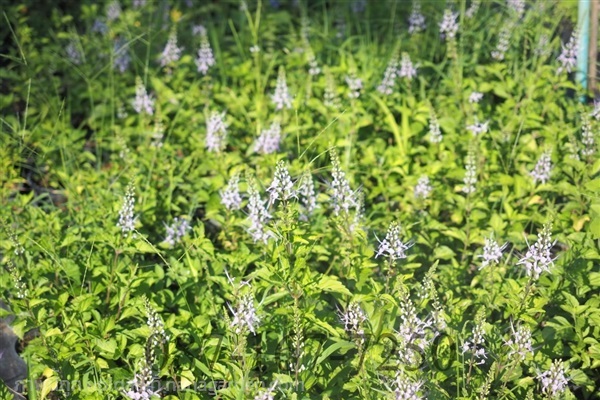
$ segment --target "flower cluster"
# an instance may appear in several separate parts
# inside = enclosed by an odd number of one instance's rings
[[[349,75],[345,77],[346,84],[347,84],[350,91],[347,96],[352,99],[356,99],[360,97],[360,93],[363,87],[363,83],[361,79],[353,75]]]
[[[430,319],[424,320],[418,317],[416,309],[413,302],[409,298],[408,293],[401,294],[400,311],[402,321],[398,330],[398,336],[400,340],[399,353],[399,360],[406,364],[412,365],[418,356],[414,347],[415,346],[423,350],[427,348],[430,342],[426,336],[426,332],[431,326],[432,322]]]
[[[470,104],[479,103],[483,97],[483,93],[475,91],[473,91],[469,96],[468,100]]]
[[[419,1],[413,2],[411,13],[409,17],[409,26],[408,31],[410,35],[424,31],[426,28],[425,17],[421,11],[421,5]]]
[[[180,241],[182,237],[184,237],[191,228],[189,223],[186,219],[175,217],[171,225],[166,227],[167,235],[165,241],[171,246],[173,246]]]
[[[480,122],[476,119],[474,123],[469,125],[465,128],[471,132],[473,136],[477,136],[481,134],[484,134],[488,132],[489,125],[489,121],[481,122]]]
[[[581,152],[583,157],[588,157],[593,155],[596,151],[596,145],[594,135],[591,124],[588,117],[585,114],[583,117],[582,136],[581,141],[583,145]]]
[[[471,3],[470,7],[466,10],[465,14],[468,19],[473,18],[479,9],[479,8],[481,4],[481,0],[472,0]]]
[[[432,109],[430,113],[429,126],[429,139],[431,143],[439,143],[441,142],[443,137],[441,131],[440,127],[439,122],[435,113]]]
[[[254,400],[274,400],[275,392],[275,390],[278,384],[278,380],[275,380],[271,386],[265,389],[260,391],[254,398]]]
[[[129,183],[126,194],[123,200],[122,206],[119,212],[119,219],[117,225],[122,231],[125,236],[134,231],[135,227],[136,217],[134,216],[134,212],[135,198],[134,194],[135,190],[133,183]]]
[[[264,202],[261,198],[257,188],[256,183],[252,177],[248,181],[248,191],[249,199],[247,207],[248,207],[248,218],[250,221],[250,226],[249,231],[252,237],[255,242],[260,241],[266,243],[272,235],[266,229],[266,224],[271,217],[266,208]]]
[[[27,286],[23,281],[21,274],[18,269],[10,259],[7,263],[7,268],[13,282],[14,287],[16,290],[16,297],[20,299],[24,299],[28,294]]]
[[[533,170],[528,174],[533,178],[533,182],[535,185],[538,181],[542,183],[546,183],[550,178],[552,168],[551,157],[552,152],[549,150],[543,153],[538,160]]]
[[[150,337],[150,343],[153,348],[161,344],[165,343],[170,339],[166,333],[164,323],[161,318],[148,299],[149,298],[144,297],[144,307],[146,312],[147,320],[147,325],[150,329],[151,332]]]
[[[123,73],[128,69],[131,59],[127,50],[127,43],[122,38],[118,38],[115,42],[113,50],[114,54],[114,59],[113,64],[114,68],[121,73]]]
[[[124,396],[131,400],[148,400],[154,396],[159,395],[159,391],[154,389],[155,384],[155,380],[151,370],[151,366],[144,362],[142,362],[139,372],[135,374],[133,379],[128,382],[133,388],[123,392]]]
[[[507,5],[510,10],[514,12],[518,20],[519,19],[523,16],[523,15],[525,11],[525,0],[507,0]]]
[[[423,199],[427,198],[431,194],[432,188],[429,177],[425,175],[423,175],[418,179],[417,184],[414,189],[414,194],[415,198],[419,199]]]
[[[325,106],[335,108],[339,106],[339,100],[336,93],[336,87],[335,80],[328,68],[325,75],[326,80],[326,84],[324,92],[324,96],[323,103]]]
[[[476,189],[475,190],[475,185],[477,182],[477,176],[476,161],[475,156],[473,152],[469,151],[466,161],[466,172],[463,180],[464,184],[462,191],[467,194],[474,193]]]
[[[568,43],[562,46],[562,50],[561,53],[557,59],[559,61],[560,65],[557,70],[557,74],[561,74],[564,71],[571,72],[575,69],[577,62],[577,56],[579,44],[578,43],[577,32],[574,31]]]
[[[285,108],[290,109],[292,106],[292,96],[290,95],[286,80],[285,70],[281,67],[280,67],[276,84],[275,90],[271,97],[272,100],[277,110],[281,110]]]
[[[408,54],[406,53],[402,53],[400,68],[396,73],[397,77],[404,78],[409,81],[413,79],[413,78],[417,76],[417,68],[413,64]]]
[[[385,95],[389,95],[393,93],[393,90],[395,85],[395,81],[397,77],[398,69],[398,65],[399,63],[398,58],[395,54],[390,60],[385,70],[383,79],[377,88],[379,92]]]
[[[542,392],[546,395],[550,397],[554,397],[558,395],[563,392],[568,383],[568,381],[565,375],[566,373],[566,369],[562,361],[558,360],[554,360],[549,370],[544,372],[538,376],[539,381],[540,380],[542,388]]]
[[[205,75],[206,75],[210,67],[215,66],[215,60],[212,49],[208,40],[206,29],[203,27],[199,30],[200,36],[200,46],[195,63],[197,67],[197,71]]]
[[[254,302],[254,298],[252,294],[248,293],[237,298],[237,303],[234,310],[228,303],[229,308],[233,316],[230,325],[235,334],[244,334],[248,331],[256,335],[256,329],[261,320],[257,314]]]
[[[532,341],[532,337],[530,329],[523,325],[519,325],[516,331],[515,330],[511,323],[512,337],[504,344],[510,349],[507,355],[508,359],[512,359],[517,363],[522,361],[526,358],[528,354],[533,354]]]
[[[552,258],[551,250],[556,241],[552,241],[551,234],[552,225],[548,223],[544,225],[543,229],[538,235],[537,240],[533,246],[528,245],[528,249],[526,253],[517,263],[517,265],[522,265],[525,267],[527,275],[530,279],[537,280],[542,272],[546,271],[547,272],[552,265],[553,267],[554,258]]]
[[[239,189],[239,176],[240,175],[236,174],[232,176],[224,190],[220,190],[221,202],[228,210],[237,210],[241,208],[242,198]]]
[[[375,256],[375,258],[385,254],[389,259],[392,263],[399,259],[407,258],[405,252],[411,246],[404,243],[400,238],[400,232],[401,228],[399,224],[395,221],[390,224],[386,236],[384,240],[380,242],[378,250]]]
[[[483,250],[483,254],[478,257],[483,259],[483,260],[479,268],[480,269],[487,267],[489,265],[494,265],[499,263],[502,257],[503,250],[507,247],[507,243],[501,246],[499,245],[491,234],[489,238],[485,238],[485,242]]]
[[[80,65],[83,61],[83,56],[79,48],[77,41],[73,40],[71,40],[65,49],[68,58],[72,63],[76,65]]]
[[[213,111],[206,122],[206,141],[205,146],[209,151],[218,153],[225,149],[227,134],[227,126],[225,122],[225,113],[220,113]]]
[[[344,325],[344,328],[346,332],[350,333],[353,337],[358,338],[361,342],[364,341],[364,323],[367,319],[366,315],[360,306],[357,302],[351,302],[348,306],[344,312],[340,312],[340,318]]]
[[[498,61],[504,60],[506,52],[507,52],[510,46],[511,28],[505,25],[500,32],[497,44],[495,49],[491,53],[492,58]]]
[[[333,169],[332,172],[333,179],[331,183],[331,198],[333,205],[334,214],[337,216],[343,210],[345,214],[348,214],[351,208],[355,208],[358,205],[355,193],[351,190],[350,185],[345,173],[341,168],[340,162],[336,150],[332,148],[330,151],[330,155]]]
[[[296,196],[291,178],[288,170],[283,159],[277,163],[273,181],[266,191],[270,193],[269,200],[269,205],[273,204],[278,200],[285,202],[291,198]]]
[[[313,180],[312,176],[309,171],[306,171],[300,179],[300,186],[298,192],[300,200],[304,208],[304,213],[299,217],[303,220],[307,220],[311,216],[313,212],[317,207],[316,198],[316,194]]]
[[[280,123],[278,121],[274,121],[268,129],[262,130],[254,145],[254,151],[258,153],[265,154],[270,154],[275,152],[279,150],[281,140],[282,136],[282,131]]]
[[[468,340],[463,343],[462,349],[462,353],[470,352],[474,359],[478,361],[477,364],[483,364],[487,357],[485,349],[483,345],[485,341],[484,337],[485,333],[483,325],[484,323],[483,318],[479,315],[477,319],[473,328],[471,340]]]
[[[177,46],[177,36],[176,31],[174,28],[170,33],[166,46],[161,54],[160,61],[160,65],[163,67],[171,66],[180,59],[181,55],[182,48]]]
[[[120,16],[122,12],[121,6],[120,6],[119,2],[115,0],[109,3],[106,9],[106,13],[107,19],[110,22],[117,20]]]
[[[439,25],[439,29],[440,33],[445,40],[449,40],[454,39],[459,29],[459,26],[457,21],[458,13],[453,12],[449,9],[445,9],[442,20]]]
[[[393,395],[395,400],[420,400],[424,399],[421,394],[421,389],[423,385],[423,381],[414,381],[409,378],[403,371],[399,371],[396,375],[394,382],[394,388]]]
[[[136,77],[136,96],[133,102],[133,108],[138,114],[143,112],[149,115],[153,115],[154,111],[154,99],[150,97],[147,93],[146,89],[140,77]]]

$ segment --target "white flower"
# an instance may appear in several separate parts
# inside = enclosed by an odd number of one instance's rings
[[[535,185],[538,181],[542,183],[546,183],[550,178],[552,168],[551,159],[551,150],[547,150],[541,155],[534,168],[529,174],[533,178],[533,182]]]
[[[523,15],[525,11],[525,0],[507,0],[507,4],[510,9],[515,13],[518,19],[520,19]]]
[[[582,133],[582,137],[581,141],[583,145],[583,149],[581,151],[582,156],[585,157],[592,156],[596,151],[596,145],[594,136],[594,132],[592,131],[592,127],[588,118],[584,115],[583,122]]]
[[[182,237],[186,235],[187,231],[191,229],[189,222],[186,219],[175,217],[171,225],[166,227],[167,235],[165,240],[170,246],[174,246],[178,242],[180,241]]]
[[[75,40],[71,40],[65,49],[68,57],[71,62],[76,65],[80,65],[83,61],[83,57],[78,45],[76,41]]]
[[[147,93],[142,81],[138,76],[136,79],[136,96],[133,102],[133,108],[138,114],[143,112],[149,115],[153,115],[154,109],[154,99],[150,97]]]
[[[489,121],[481,122],[480,122],[476,119],[474,123],[466,127],[472,134],[473,136],[477,136],[481,134],[484,134],[488,132],[489,125]]]
[[[440,34],[442,35],[445,40],[452,39],[455,37],[458,31],[459,27],[457,20],[458,16],[458,13],[453,13],[450,9],[446,9],[444,12],[443,18],[439,25]]]
[[[532,337],[531,332],[525,325],[520,325],[515,332],[511,322],[512,337],[504,344],[510,349],[507,355],[509,360],[515,359],[517,363],[524,360],[527,356],[529,354],[533,355],[532,341]]]
[[[333,209],[336,216],[343,210],[345,214],[348,214],[351,208],[355,208],[358,204],[355,193],[351,189],[345,173],[341,168],[337,152],[331,148],[330,153],[333,168],[332,173],[333,179],[331,183],[331,200],[333,204]]]
[[[122,231],[125,237],[130,232],[135,231],[135,225],[136,219],[134,215],[135,198],[134,195],[135,187],[131,182],[128,186],[126,194],[123,200],[123,204],[119,212],[119,219],[117,225]]]
[[[227,134],[227,127],[225,121],[225,113],[220,113],[213,111],[206,122],[206,141],[205,145],[208,151],[218,153],[225,149]]]
[[[559,68],[557,70],[557,75],[561,73],[566,70],[569,73],[576,68],[577,60],[577,56],[579,45],[576,31],[574,31],[569,41],[566,45],[562,45],[562,49],[561,53],[557,59],[560,64]]]
[[[463,181],[464,181],[463,192],[469,194],[475,192],[475,185],[477,182],[477,175],[476,162],[475,157],[473,153],[469,152],[466,162],[466,172]]]
[[[421,5],[419,0],[413,2],[412,9],[411,13],[409,17],[409,26],[408,31],[412,36],[412,34],[424,31],[426,27],[425,18],[421,11]]]
[[[260,51],[260,47],[258,45],[254,45],[249,48],[249,51],[254,54],[258,54]]]
[[[314,184],[312,177],[309,171],[306,171],[303,175],[301,179],[300,187],[298,191],[300,197],[300,201],[304,207],[304,212],[299,218],[303,220],[308,220],[308,218],[313,212],[317,207],[316,200],[316,196]]]
[[[481,2],[480,0],[473,0],[471,3],[470,7],[466,10],[466,17],[469,18],[469,19],[474,17],[480,6]]]
[[[386,236],[384,240],[380,242],[378,250],[374,258],[376,258],[384,254],[393,262],[397,260],[406,258],[405,251],[410,248],[410,245],[406,244],[400,240],[400,225],[395,221],[390,224]]]
[[[107,7],[106,12],[107,19],[110,23],[111,22],[119,18],[121,14],[122,10],[120,5],[118,1],[115,0],[110,3]]]
[[[429,139],[431,143],[440,143],[442,140],[442,135],[439,123],[436,116],[434,111],[432,110],[430,115],[429,126]]]
[[[275,380],[272,385],[268,388],[264,390],[261,390],[254,398],[254,400],[274,400],[275,392],[275,390],[278,384],[278,380]]]
[[[215,60],[212,49],[208,40],[206,29],[202,29],[200,32],[201,38],[201,42],[200,47],[195,63],[197,67],[197,71],[205,75],[208,71],[211,66],[215,65]]]
[[[229,181],[225,189],[220,192],[221,199],[221,203],[229,210],[237,210],[241,208],[242,199],[240,194],[239,187],[239,175],[235,174]]]
[[[275,90],[271,97],[272,100],[275,105],[277,110],[281,110],[285,108],[290,109],[292,106],[292,98],[289,92],[286,80],[285,70],[281,67],[279,71],[278,77]]]
[[[257,140],[254,146],[254,151],[258,153],[265,154],[270,154],[275,152],[279,150],[282,133],[281,127],[279,121],[274,121],[268,129],[262,130],[260,135]]]
[[[260,241],[266,243],[273,235],[266,230],[266,224],[271,217],[266,208],[256,186],[256,182],[251,178],[248,183],[248,189],[249,199],[247,207],[248,207],[248,218],[251,224],[249,230],[252,237],[255,242]]]
[[[508,50],[510,46],[511,30],[511,26],[506,26],[502,28],[502,29],[499,35],[498,42],[495,49],[491,53],[492,58],[496,60],[501,61],[505,59],[505,54]]]
[[[594,100],[594,108],[592,112],[591,111],[590,116],[594,117],[596,120],[600,120],[600,101],[598,101]]]
[[[414,189],[414,194],[415,198],[419,199],[423,199],[428,198],[432,190],[432,187],[430,183],[429,177],[425,175],[422,175],[418,180],[417,184]]]
[[[420,395],[421,387],[424,385],[423,381],[413,381],[403,372],[399,371],[396,376],[394,383],[394,390],[393,394],[395,400],[421,400],[426,398]]]
[[[482,320],[477,320],[473,329],[472,334],[471,340],[465,341],[462,347],[462,353],[471,352],[475,359],[478,360],[477,364],[483,364],[487,356],[483,345],[485,341],[484,337],[485,333],[483,325],[484,321]]]
[[[358,98],[363,87],[363,83],[361,79],[353,75],[345,76],[345,80],[347,84],[350,91],[348,94],[348,97],[354,99]]]
[[[499,263],[502,256],[502,253],[508,244],[506,243],[501,247],[493,237],[491,234],[489,238],[485,238],[485,242],[483,251],[483,255],[477,256],[480,258],[484,258],[479,269],[485,268],[489,265],[493,265]]]
[[[554,397],[558,395],[564,391],[568,383],[566,376],[565,378],[566,371],[565,367],[562,361],[558,360],[554,360],[549,370],[544,372],[537,377],[540,381],[542,386],[542,391],[546,396]]]
[[[236,334],[241,334],[246,332],[246,330],[255,334],[260,320],[256,312],[256,309],[254,305],[254,298],[252,294],[247,294],[238,299],[235,310],[229,304],[228,306],[233,315],[233,319],[231,321],[231,327]]]
[[[274,178],[271,184],[267,190],[270,194],[269,201],[269,205],[274,204],[276,200],[286,201],[296,196],[291,178],[288,170],[283,159],[277,163],[275,171]]]
[[[472,91],[468,99],[469,103],[479,103],[483,97],[483,93],[475,91]]]
[[[385,95],[389,95],[393,93],[394,86],[398,71],[398,60],[397,56],[393,56],[390,60],[388,64],[384,73],[384,76],[380,84],[377,88],[379,92]]]
[[[121,38],[116,40],[113,49],[114,57],[113,67],[123,74],[128,68],[131,59],[127,51],[127,43]]]
[[[349,333],[353,336],[361,338],[363,340],[364,333],[363,324],[368,319],[366,315],[360,306],[357,302],[351,302],[347,308],[344,312],[340,312],[340,318],[344,325],[344,330]]]
[[[545,224],[542,230],[538,235],[538,239],[533,246],[528,245],[528,249],[525,255],[517,263],[517,265],[523,265],[526,270],[527,276],[532,279],[537,280],[542,272],[548,272],[551,266],[553,266],[554,258],[552,258],[551,250],[556,241],[553,242],[551,236],[552,224]]]
[[[180,59],[182,49],[177,46],[177,36],[176,31],[177,30],[173,29],[170,34],[166,46],[161,54],[160,61],[160,66],[164,67],[172,65]]]
[[[408,54],[406,53],[402,53],[401,64],[400,68],[396,73],[398,77],[404,78],[409,81],[410,81],[417,76],[417,68],[413,64]]]

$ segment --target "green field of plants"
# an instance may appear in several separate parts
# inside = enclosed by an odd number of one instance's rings
[[[1,1],[0,50],[0,399],[533,399],[600,399],[600,105],[576,78],[580,51],[577,2],[564,0],[170,0],[129,0],[62,2]]]

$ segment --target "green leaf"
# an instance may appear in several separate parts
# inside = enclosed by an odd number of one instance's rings
[[[341,283],[337,277],[328,275],[323,275],[317,285],[317,288],[322,291],[329,292],[338,293],[349,296],[352,296],[352,293]]]

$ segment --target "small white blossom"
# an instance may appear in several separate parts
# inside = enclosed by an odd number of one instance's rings
[[[254,45],[249,48],[249,51],[254,54],[258,54],[260,51],[260,47],[258,45]]]
[[[400,69],[396,72],[397,76],[401,78],[405,78],[406,80],[410,81],[417,76],[417,68],[412,62],[408,54],[403,52],[400,65]]]
[[[549,272],[550,268],[554,265],[554,258],[552,258],[551,249],[557,241],[552,241],[551,234],[552,224],[545,224],[542,230],[538,235],[537,241],[531,247],[528,243],[528,249],[526,253],[517,263],[517,265],[524,265],[527,275],[530,279],[537,280],[542,272]]]
[[[293,188],[293,184],[288,170],[283,159],[277,163],[275,171],[274,178],[271,184],[267,189],[270,194],[269,201],[269,205],[273,204],[278,200],[285,202],[291,198],[296,196],[295,190]]]
[[[275,380],[272,385],[268,388],[264,390],[261,390],[254,398],[254,400],[274,400],[275,392],[275,390],[278,384],[278,380]]]
[[[69,59],[72,63],[76,65],[80,65],[83,61],[83,57],[79,47],[76,41],[75,40],[71,40],[67,46],[65,50]]]
[[[511,30],[511,26],[504,26],[500,32],[497,44],[495,49],[491,53],[492,58],[498,61],[504,60],[506,52],[507,52],[510,46]]]
[[[525,0],[507,0],[507,5],[509,9],[513,11],[516,15],[517,19],[520,19],[523,15],[525,11]]]
[[[266,243],[273,236],[270,232],[266,230],[266,224],[271,217],[266,208],[264,202],[261,198],[256,186],[256,182],[251,178],[248,183],[248,189],[249,199],[247,207],[248,207],[248,218],[250,221],[250,226],[249,231],[252,237],[255,242],[260,241]]]
[[[143,112],[149,115],[153,115],[154,111],[154,99],[148,95],[141,78],[137,77],[136,80],[136,96],[133,105],[134,110],[138,113],[142,113]]]
[[[598,101],[594,100],[594,108],[592,112],[591,111],[590,116],[595,118],[596,120],[600,120],[600,101]]]
[[[221,203],[229,210],[237,210],[241,208],[242,198],[239,189],[239,175],[235,173],[229,181],[225,189],[220,191]]]
[[[133,380],[127,382],[133,387],[127,391],[123,391],[123,393],[129,400],[149,400],[151,397],[160,395],[158,390],[154,390],[155,382],[150,366],[143,363],[139,372],[135,374]]]
[[[331,200],[333,204],[333,209],[336,216],[343,210],[345,214],[348,214],[351,208],[354,208],[358,205],[355,193],[350,189],[350,185],[345,173],[341,168],[341,167],[336,150],[331,148],[330,153],[333,168],[332,173],[333,179],[331,183]]]
[[[206,122],[206,138],[205,147],[211,152],[219,153],[225,149],[227,134],[227,127],[225,121],[225,113],[220,113],[213,111]]]
[[[421,394],[421,389],[424,383],[420,380],[416,381],[411,380],[403,371],[399,371],[396,376],[394,382],[394,389],[393,394],[395,400],[422,400],[426,398]]]
[[[405,251],[409,249],[410,245],[404,243],[400,238],[400,225],[394,221],[390,225],[384,240],[380,242],[375,258],[385,254],[389,258],[391,262],[395,262],[397,260],[406,258],[406,254]]]
[[[439,25],[440,33],[445,40],[454,39],[459,29],[459,26],[457,21],[458,13],[453,12],[449,9],[445,9],[442,20]]]
[[[122,74],[128,69],[131,59],[127,51],[127,43],[121,38],[116,40],[113,49],[114,56],[113,57],[114,61],[113,62],[113,67],[118,70]]]
[[[596,152],[596,144],[591,124],[588,117],[586,116],[583,117],[582,137],[581,141],[583,145],[581,152],[583,157],[588,157],[594,155]]]
[[[546,183],[550,178],[552,168],[551,157],[551,150],[547,150],[541,155],[534,168],[529,174],[532,178],[535,185],[538,181],[542,183]]]
[[[275,90],[271,97],[272,100],[276,107],[276,110],[281,110],[285,108],[290,109],[292,106],[292,96],[290,95],[286,80],[285,71],[282,66],[279,70],[279,72]]]
[[[431,143],[439,143],[441,142],[443,137],[441,131],[439,123],[437,119],[437,117],[434,111],[432,110],[430,114],[429,125],[429,139]]]
[[[388,64],[384,73],[384,76],[380,84],[377,88],[379,92],[385,95],[389,95],[393,93],[393,90],[395,85],[395,81],[397,77],[398,69],[398,64],[399,64],[397,56],[393,56],[390,60]]]
[[[501,246],[500,246],[491,234],[489,238],[485,238],[485,242],[483,251],[483,255],[477,256],[480,258],[484,258],[479,269],[485,268],[489,265],[493,265],[499,263],[501,259],[503,250],[507,247],[507,243]]]
[[[352,99],[356,99],[359,98],[361,91],[363,87],[363,83],[361,79],[353,75],[345,76],[345,80],[347,84],[350,91],[347,96]]]
[[[477,359],[477,364],[483,364],[487,357],[486,352],[483,346],[485,342],[484,337],[485,333],[483,325],[484,322],[483,319],[477,319],[475,323],[472,333],[471,339],[464,342],[462,348],[462,353],[470,352],[473,356],[476,361]]]
[[[173,246],[180,241],[182,237],[184,237],[191,228],[189,223],[186,219],[175,217],[171,225],[167,226],[166,230],[167,234],[165,241],[171,246]]]
[[[517,363],[523,361],[529,355],[533,355],[532,340],[531,330],[524,325],[518,326],[516,332],[511,324],[512,337],[504,344],[510,349],[507,355],[509,360],[515,360]]]
[[[110,23],[111,22],[119,18],[121,14],[122,10],[120,5],[118,1],[115,0],[110,3],[107,7],[106,12],[107,19]]]
[[[160,65],[163,67],[171,66],[180,59],[182,49],[177,46],[177,36],[176,31],[177,30],[173,29],[170,34],[166,46],[161,54],[160,61]]]
[[[468,99],[469,103],[479,103],[483,97],[483,93],[475,91],[472,91]]]
[[[413,1],[411,13],[409,17],[409,26],[408,31],[410,35],[424,31],[426,28],[425,17],[421,11],[421,5],[419,0]]]
[[[476,161],[474,153],[469,152],[466,162],[466,172],[463,181],[464,181],[463,192],[469,194],[475,192],[475,185],[477,182],[477,176]]]
[[[562,49],[561,53],[557,59],[559,61],[560,65],[557,71],[557,75],[561,74],[565,70],[569,73],[576,68],[577,60],[577,56],[579,45],[576,31],[574,31],[569,41],[566,45],[562,45]]]
[[[353,336],[358,338],[364,342],[364,323],[367,319],[366,315],[360,306],[357,302],[351,302],[348,306],[344,312],[340,312],[340,318],[344,325],[344,330]]]
[[[274,121],[268,129],[262,130],[260,135],[257,139],[254,146],[254,151],[258,153],[265,154],[270,154],[275,152],[279,150],[281,140],[282,136],[282,130],[279,121]]]
[[[470,19],[471,18],[473,18],[477,12],[480,6],[481,2],[480,0],[472,0],[471,3],[470,7],[466,10],[466,17]]]
[[[481,134],[484,134],[488,132],[489,125],[489,121],[481,122],[480,122],[476,119],[474,123],[467,126],[466,128],[471,132],[473,136],[477,136]]]
[[[418,179],[417,184],[414,189],[414,194],[415,198],[419,199],[423,199],[427,198],[431,194],[432,188],[429,177],[425,175],[423,175]]]
[[[540,381],[542,386],[542,391],[546,396],[554,397],[560,394],[564,391],[568,384],[568,380],[565,375],[566,373],[566,369],[562,361],[558,360],[554,360],[549,370],[544,372],[537,377]]]
[[[195,36],[197,36],[204,33],[205,35],[207,31],[205,26],[201,24],[197,24],[192,26],[192,34]]]
[[[136,217],[134,216],[135,196],[135,187],[131,182],[128,186],[126,194],[123,200],[122,206],[119,212],[119,219],[117,225],[122,231],[125,236],[134,231],[135,227]]]
[[[215,60],[212,49],[208,40],[206,29],[202,29],[200,33],[201,37],[200,47],[195,63],[197,67],[197,71],[205,75],[206,75],[210,67],[215,66]]]
[[[252,294],[246,294],[237,299],[237,303],[235,309],[228,305],[230,310],[233,315],[233,319],[231,321],[231,327],[236,334],[242,334],[248,331],[256,335],[256,330],[260,322],[260,318],[257,314],[254,304],[254,298]]]
[[[165,330],[165,326],[160,316],[154,308],[150,303],[147,297],[144,297],[144,307],[146,312],[147,320],[147,325],[150,329],[151,333],[150,338],[150,342],[153,347],[155,347],[161,344],[168,342],[169,338]]]
[[[306,171],[303,175],[300,181],[300,187],[298,191],[301,203],[304,207],[304,212],[299,219],[303,220],[307,220],[310,216],[317,207],[315,189],[313,179],[309,171]]]

